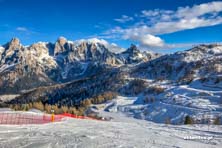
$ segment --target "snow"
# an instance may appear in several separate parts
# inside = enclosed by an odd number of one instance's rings
[[[78,75],[83,75],[86,71],[88,67],[89,63],[87,62],[81,62],[82,72]]]
[[[40,45],[47,47],[45,46],[51,42],[49,42],[39,41],[35,44],[42,44]],[[28,48],[30,46],[29,44]]]
[[[0,53],[2,54],[5,49],[3,48],[5,47],[0,46]]]
[[[69,73],[71,72],[69,71],[76,67],[76,65],[68,64],[66,64],[62,73],[61,74],[61,75],[63,79],[67,79]],[[86,71],[88,67],[89,63],[90,62],[79,62],[79,64],[81,72],[77,74],[75,74],[75,76],[79,76],[83,75]]]
[[[19,94],[10,94],[6,95],[0,95],[0,101],[9,101],[19,96]]]
[[[208,119],[211,123],[218,117],[222,120],[222,107],[221,103],[222,95],[222,90],[220,89],[207,88],[202,84],[196,81],[188,85],[176,85],[172,83],[165,81],[159,82],[155,82],[147,79],[143,79],[148,83],[150,87],[158,86],[159,87],[165,88],[165,92],[158,94],[151,94],[153,93],[145,94],[141,94],[135,97],[118,96],[117,98],[105,104],[105,106],[100,110],[102,110],[114,113],[122,113],[128,116],[140,119],[151,121],[158,123],[165,123],[168,118],[170,119],[172,124],[183,124],[185,116],[189,115],[198,123],[205,123]],[[144,98],[154,98],[154,101],[144,102]],[[132,79],[131,77],[127,79]]]
[[[158,114],[161,119],[165,119],[168,117],[172,118],[172,121],[177,122],[182,122],[182,120],[187,114],[192,116],[197,119],[201,119],[205,114],[209,114],[213,116],[212,117],[211,120],[215,119],[217,116],[221,117],[222,115],[221,110],[222,112],[221,100],[222,92],[221,90],[219,91],[205,90],[200,85],[198,88],[197,84],[194,89],[191,84],[191,86],[183,85],[180,86],[176,86],[172,87],[164,92],[164,93],[158,96],[160,100],[157,99],[157,100],[156,104],[150,104],[148,108],[150,113],[148,113],[147,118],[148,120],[156,117],[155,121],[160,122],[164,122],[164,120],[159,121],[158,116],[155,116],[151,114],[154,112],[158,112]],[[161,110],[159,110],[159,106],[161,109],[165,109],[165,111]]]
[[[10,69],[11,68],[12,68],[18,64],[13,64],[9,65],[7,64],[3,64],[5,65],[1,65],[0,69],[0,73],[5,72],[5,71]]]
[[[115,113],[109,113],[113,117],[113,121],[102,121],[90,120],[72,119],[68,118],[64,121],[40,125],[0,125],[0,147],[10,148],[13,147],[36,147],[59,148],[68,147],[101,148],[105,147],[109,148],[114,147],[135,147],[139,148],[150,147],[199,147],[203,148],[212,147],[221,147],[222,143],[222,126],[210,126],[208,131],[207,125],[183,126],[178,126],[159,124],[131,118]],[[189,137],[194,139],[186,140]]]

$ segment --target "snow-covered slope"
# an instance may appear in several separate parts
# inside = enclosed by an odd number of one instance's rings
[[[67,119],[62,122],[45,124],[43,125],[0,125],[0,147],[8,148],[21,147],[44,148],[42,147],[53,148],[71,148],[75,147],[84,148],[97,148],[132,147],[140,148],[155,147],[167,148],[176,147],[184,147],[219,148],[222,144],[222,126],[210,126],[208,129],[207,125],[183,126],[178,126],[159,124],[133,119],[114,113],[111,115],[114,117],[112,121],[81,120],[79,119]]]
[[[219,118],[221,125],[222,119],[222,107],[221,103],[222,99],[222,91],[221,87],[217,87],[214,85],[204,85],[197,81],[195,81],[188,85],[178,85],[172,82],[166,81],[157,81],[147,80],[147,82],[143,87],[141,91],[138,95],[132,94],[132,95],[136,97],[126,97],[120,96],[110,102],[106,104],[106,106],[103,110],[110,112],[120,112],[132,117],[145,120],[152,121],[159,123],[163,123],[168,122],[172,124],[184,124],[184,120],[187,115],[191,117],[194,123],[199,124],[214,124],[215,119]],[[132,93],[135,89],[130,90],[131,94]],[[126,87],[125,89],[130,89]]]

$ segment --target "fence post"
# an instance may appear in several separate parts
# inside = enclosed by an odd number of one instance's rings
[[[51,114],[52,112],[51,117],[51,122],[54,122],[55,118],[54,114],[54,110],[51,110]]]

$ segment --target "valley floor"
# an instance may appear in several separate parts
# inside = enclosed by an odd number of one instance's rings
[[[77,119],[72,119],[68,118],[61,122],[38,125],[0,125],[0,147],[3,148],[31,148],[36,147],[59,148],[66,147],[71,148],[75,147],[82,148],[94,148],[127,147],[145,148],[154,147],[159,147],[163,148],[168,147],[196,147],[206,148],[213,147],[222,147],[222,126],[210,126],[208,130],[208,125],[197,125],[187,126],[183,125],[179,126],[173,125],[158,124],[148,121],[135,119],[127,117],[120,113],[108,113],[114,118],[110,121],[83,120]],[[195,138],[187,140],[183,138]]]

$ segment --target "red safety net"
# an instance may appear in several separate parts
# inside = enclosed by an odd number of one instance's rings
[[[66,113],[57,115],[44,114],[30,113],[23,112],[19,113],[7,112],[2,112],[4,113],[0,113],[0,124],[13,124],[17,125],[26,124],[41,124],[53,122],[58,122],[62,121],[62,119],[66,117],[82,119],[91,119],[96,120],[96,119],[88,117],[83,116],[79,116],[71,114]]]

